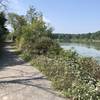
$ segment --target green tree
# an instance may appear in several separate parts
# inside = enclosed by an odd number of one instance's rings
[[[14,30],[13,34],[12,35],[14,36],[12,36],[14,39],[15,41],[15,38],[20,36],[22,26],[26,25],[27,23],[24,17],[25,16],[21,16],[14,13],[10,13],[8,14],[9,18],[9,23],[12,27]]]
[[[7,28],[6,28],[5,24],[7,20],[5,17],[5,16],[4,12],[1,12],[0,15],[0,41],[3,41],[4,40],[6,35],[8,32]]]
[[[27,21],[30,23],[34,22],[32,21],[42,20],[43,18],[42,19],[43,16],[41,12],[37,11],[34,7],[35,6],[31,6],[27,12],[26,17]]]

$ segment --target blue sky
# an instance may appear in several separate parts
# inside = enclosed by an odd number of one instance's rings
[[[25,14],[30,5],[34,5],[36,8],[42,12],[44,16],[44,20],[50,23],[53,28],[54,26],[55,32],[73,33],[81,33],[94,32],[100,30],[100,0],[9,0],[9,8],[8,10],[13,12],[17,12],[19,14]]]

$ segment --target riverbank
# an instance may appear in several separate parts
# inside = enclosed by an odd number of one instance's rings
[[[76,39],[71,39],[70,42],[74,43],[72,42],[77,43],[100,43],[100,40],[87,39],[78,39],[80,40]]]
[[[76,43],[60,43],[60,46],[65,50],[71,49],[71,48],[75,50],[78,54],[84,56],[91,57],[97,60],[98,61],[100,61],[100,45],[99,47],[100,44],[98,43],[78,43],[74,42]]]
[[[55,39],[60,43],[83,43],[87,44],[91,43],[95,44],[93,43],[99,43],[100,45],[100,40],[96,40],[84,39],[67,39],[69,40],[65,39],[67,40],[59,39]]]
[[[89,57],[83,57],[79,55],[74,51],[70,50],[64,51],[65,50],[61,50],[59,55],[54,55],[50,54],[46,55],[36,55],[31,58],[31,64],[37,68],[45,75],[46,75],[49,80],[52,81],[52,84],[55,89],[59,91],[63,94],[68,98],[73,98],[73,100],[78,99],[90,100],[91,97],[92,99],[93,100],[94,100],[94,98],[98,100],[98,97],[100,100],[99,91],[98,89],[97,89],[100,84],[100,76],[99,78],[100,72],[100,65],[93,59]]]

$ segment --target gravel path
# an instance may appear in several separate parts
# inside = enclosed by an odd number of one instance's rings
[[[0,60],[0,100],[65,100],[65,98],[59,97],[57,93],[57,92],[54,91],[51,85],[51,82],[47,80],[45,76],[44,76],[35,68],[34,68],[27,63],[26,63],[16,55],[16,51],[14,51],[13,47],[9,46],[5,46],[5,51],[1,59]]]

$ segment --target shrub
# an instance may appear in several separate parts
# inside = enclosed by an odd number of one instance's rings
[[[97,69],[100,68],[100,67],[96,62],[96,61],[91,58],[85,57],[80,57],[77,53],[70,50],[68,51],[61,51],[61,54],[53,57],[48,57],[43,55],[33,58],[32,63],[33,65],[38,67],[51,81],[52,79],[52,83],[55,88],[63,93],[68,97],[68,96],[72,98],[74,99],[72,100],[99,100],[100,98],[99,92],[100,91],[96,90],[98,81],[99,79],[96,77],[96,73],[99,73],[100,75],[100,70]]]
[[[16,41],[19,49],[23,51],[25,53],[27,53],[31,55],[31,57],[35,55],[40,55],[44,54],[42,55],[51,54],[59,54],[59,53],[61,49],[58,43],[54,42],[56,41],[54,40],[50,37],[47,35],[51,33],[48,31],[50,29],[45,29],[44,27],[44,23],[43,25],[41,24],[36,24],[41,22],[34,23],[36,22],[33,22],[32,24],[27,25],[23,27],[22,28],[21,34],[20,36],[22,37],[17,37]],[[38,30],[42,30],[41,32]],[[43,30],[42,28],[43,26]]]

